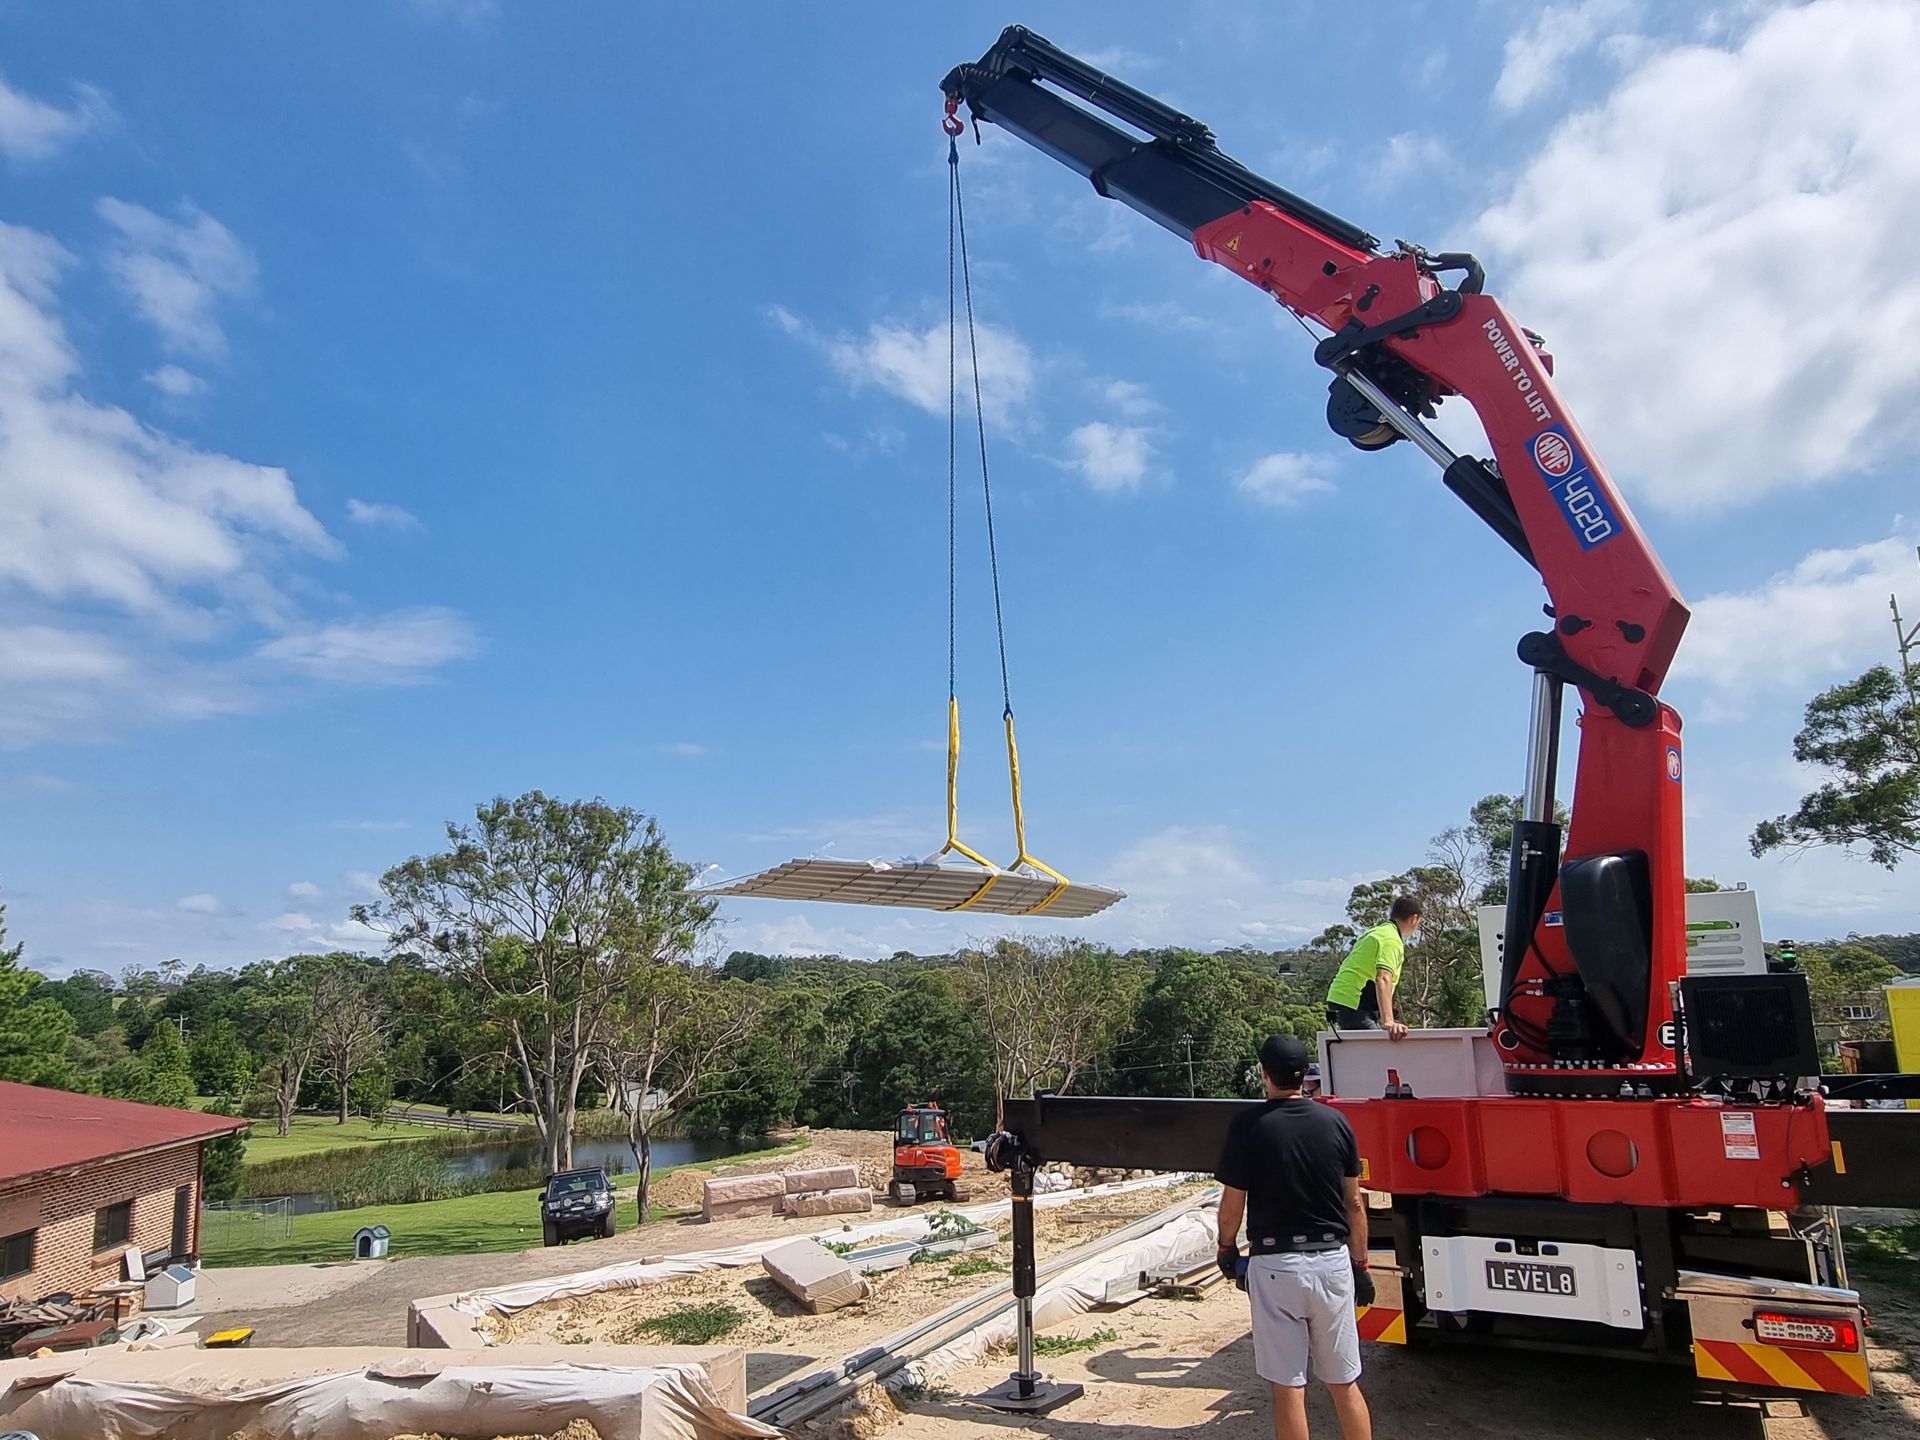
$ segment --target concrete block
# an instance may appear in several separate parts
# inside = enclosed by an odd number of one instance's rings
[[[812,1240],[801,1240],[769,1251],[762,1256],[763,1269],[810,1313],[825,1313],[865,1299],[870,1292],[868,1284],[846,1260]]]
[[[840,1165],[784,1172],[785,1190],[789,1195],[807,1192],[860,1188],[862,1184],[858,1167],[852,1164]]]
[[[845,1189],[811,1194],[789,1195],[784,1197],[782,1213],[795,1217],[813,1217],[868,1212],[873,1209],[873,1193],[864,1189]]]

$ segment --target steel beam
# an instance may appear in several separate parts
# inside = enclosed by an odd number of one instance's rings
[[[1219,1160],[1227,1129],[1235,1115],[1258,1107],[1259,1101],[1203,1099],[1062,1096],[1043,1094],[1032,1099],[1007,1101],[1004,1126],[1041,1162],[1058,1161],[1093,1167],[1212,1173]]]

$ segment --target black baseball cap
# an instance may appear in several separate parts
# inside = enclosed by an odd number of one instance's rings
[[[1291,1035],[1277,1034],[1269,1037],[1261,1046],[1259,1056],[1262,1067],[1275,1083],[1285,1087],[1300,1083],[1310,1063],[1308,1049],[1299,1039]]]

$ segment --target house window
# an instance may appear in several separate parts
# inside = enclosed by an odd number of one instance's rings
[[[1867,1021],[1876,1018],[1876,1009],[1873,1005],[1850,1004],[1842,1006],[1842,1015],[1844,1019],[1851,1021]]]
[[[93,1245],[93,1250],[97,1253],[128,1242],[131,1230],[132,1201],[128,1200],[96,1211]]]
[[[30,1230],[0,1239],[0,1280],[11,1279],[31,1272],[34,1263],[36,1231]]]

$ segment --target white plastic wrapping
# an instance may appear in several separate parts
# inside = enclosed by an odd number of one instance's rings
[[[1035,1332],[1051,1329],[1106,1303],[1109,1283],[1160,1268],[1184,1256],[1213,1249],[1217,1222],[1214,1209],[1202,1208],[1173,1217],[1164,1225],[1134,1241],[1061,1272],[1038,1287],[1033,1303]],[[887,1381],[890,1386],[929,1385],[1017,1339],[1017,1316],[1011,1308],[906,1366]]]
[[[765,1253],[802,1237],[859,1245],[881,1237],[916,1238],[926,1233],[933,1210],[922,1210],[847,1229],[835,1228],[810,1232],[803,1236],[779,1235],[732,1247],[671,1256],[649,1261],[624,1262],[566,1276],[548,1277],[458,1294],[449,1301],[451,1308],[466,1315],[507,1314],[550,1301],[643,1286],[720,1267],[758,1266]],[[1095,1195],[1109,1195],[1171,1185],[1186,1177],[1157,1176],[1084,1190],[1063,1191],[1034,1197],[1036,1208],[1051,1208]],[[957,1213],[980,1224],[1009,1217],[1010,1200],[981,1205],[953,1207]]]
[[[548,1365],[403,1363],[261,1381],[255,1375],[268,1354],[175,1357],[180,1374],[133,1378],[91,1373],[114,1367],[89,1366],[47,1385],[10,1387],[0,1397],[0,1425],[29,1429],[44,1440],[215,1440],[242,1434],[282,1440],[388,1440],[396,1434],[440,1432],[467,1436],[551,1433],[584,1418],[607,1440],[761,1440],[781,1433],[725,1409],[698,1364],[667,1364],[645,1367],[582,1364]]]

